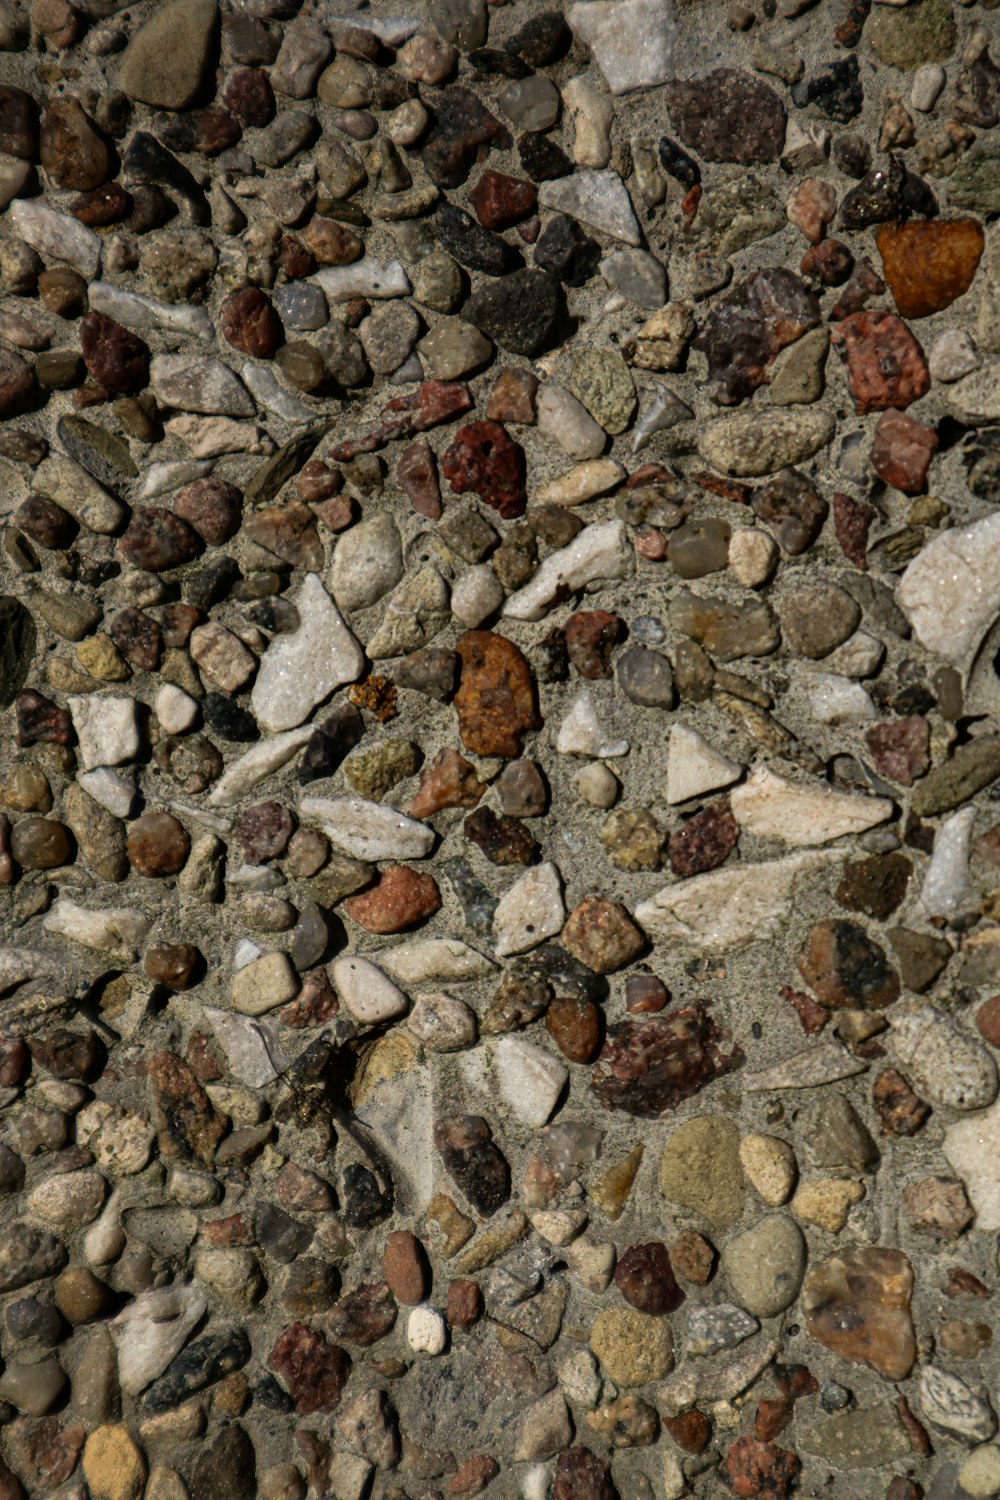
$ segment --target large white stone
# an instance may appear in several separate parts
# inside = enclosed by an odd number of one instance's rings
[[[354,794],[340,798],[303,796],[299,802],[303,819],[316,821],[336,846],[356,858],[368,860],[403,860],[424,858],[433,847],[435,836],[432,828],[399,812],[388,804],[373,802]]]
[[[58,211],[37,199],[11,201],[8,214],[17,235],[41,255],[63,261],[71,265],[90,282],[97,277],[100,269],[102,246],[101,238],[91,229],[72,216]]]
[[[733,814],[742,827],[753,833],[799,847],[816,847],[842,836],[867,830],[892,816],[894,809],[891,799],[849,795],[835,792],[826,787],[799,786],[761,766],[753,772],[745,784],[732,792],[730,799]]]
[[[629,741],[624,738],[615,738],[607,733],[600,721],[589,689],[581,688],[560,725],[556,741],[556,749],[558,754],[603,758],[619,758],[629,753]]]
[[[380,965],[394,978],[404,985],[469,980],[490,974],[495,968],[493,961],[458,938],[432,938],[428,939],[415,939],[380,953]]]
[[[85,771],[104,765],[118,765],[135,759],[139,746],[139,735],[136,700],[112,695],[69,695],[68,702],[78,740],[78,756]]]
[[[618,173],[611,169],[597,171],[584,171],[540,184],[538,198],[541,206],[566,215],[607,236],[634,246],[641,244],[641,231],[627,190]]]
[[[104,281],[95,281],[88,287],[88,300],[90,309],[113,319],[127,328],[138,331],[161,329],[209,342],[214,341],[215,333],[211,317],[205,309],[184,304],[167,304],[136,292],[126,290]]]
[[[364,668],[364,653],[316,573],[308,574],[293,601],[300,615],[297,630],[275,635],[261,658],[251,696],[252,707],[259,724],[270,733],[296,727],[338,686],[356,680]]]
[[[971,1114],[950,1126],[945,1133],[942,1149],[948,1164],[964,1183],[968,1196],[976,1214],[974,1230],[990,1232],[1000,1230],[1000,1175],[996,1165],[1000,1155],[1000,1102],[988,1109]]]
[[[185,1344],[206,1310],[207,1302],[202,1292],[194,1286],[177,1284],[139,1293],[108,1326],[118,1353],[118,1372],[121,1388],[127,1395],[137,1395],[162,1373]]]
[[[330,584],[333,595],[341,608],[349,613],[373,605],[398,584],[404,573],[401,539],[392,515],[382,514],[358,522],[338,538],[330,570]]]
[[[570,543],[545,559],[529,583],[509,597],[502,612],[506,617],[523,620],[539,620],[565,591],[575,592],[594,580],[616,580],[631,576],[635,567],[635,557],[624,521],[613,520],[585,527]]]
[[[529,869],[501,898],[494,913],[493,926],[497,957],[507,957],[530,950],[560,931],[566,919],[559,872],[553,862],[546,862]]]
[[[254,403],[242,382],[224,361],[208,356],[180,353],[154,355],[150,367],[150,386],[160,405],[185,411],[250,418],[255,412]]]
[[[673,52],[677,31],[673,0],[581,0],[571,7],[569,19],[573,31],[590,49],[612,93],[616,95],[666,82],[673,76]]]
[[[152,925],[151,918],[131,908],[104,907],[97,909],[86,908],[66,898],[60,898],[53,905],[42,921],[46,931],[128,962],[134,960]]]
[[[329,302],[343,302],[357,296],[369,298],[388,299],[407,295],[411,289],[411,284],[404,268],[398,260],[392,260],[384,266],[373,256],[367,256],[348,265],[324,267],[310,279],[320,286]]]
[[[404,1014],[408,1007],[408,997],[375,963],[356,954],[347,954],[337,958],[329,968],[333,984],[344,1006],[355,1019],[364,1024],[376,1025]]]
[[[710,421],[701,426],[698,437],[698,452],[714,467],[727,474],[750,477],[760,477],[803,461],[830,442],[835,429],[833,414],[823,410],[765,409],[759,411],[740,413]]]
[[[890,1049],[895,1061],[918,1093],[933,1104],[963,1111],[983,1110],[994,1102],[998,1089],[997,1067],[986,1046],[944,1012],[925,1003],[895,1014],[890,1011]]]
[[[725,950],[772,938],[792,913],[796,888],[814,874],[839,863],[841,855],[823,852],[798,854],[764,864],[734,865],[665,886],[648,900],[637,905],[635,919],[649,935],[657,940],[686,943],[699,949]]]
[[[548,1051],[516,1034],[508,1034],[498,1039],[493,1050],[494,1071],[499,1094],[512,1113],[527,1126],[538,1129],[549,1120],[568,1077],[568,1070],[565,1064]]]
[[[678,723],[673,726],[670,733],[667,762],[667,800],[670,805],[681,803],[715,789],[732,784],[743,773],[740,764],[716,750],[695,730],[686,725]]]
[[[225,1053],[230,1072],[241,1082],[253,1088],[263,1088],[279,1075],[272,1056],[267,1037],[259,1024],[249,1017],[215,1007],[205,1006],[202,1013],[213,1029],[217,1040]]]
[[[900,580],[896,596],[922,646],[959,666],[967,665],[1000,611],[1000,512],[965,527],[957,527],[937,534],[911,562]]]
[[[314,730],[309,726],[303,726],[286,732],[254,746],[228,768],[209,793],[209,803],[221,807],[231,806],[275,771],[284,766],[311,737]]]

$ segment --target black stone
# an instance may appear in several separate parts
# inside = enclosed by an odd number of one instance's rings
[[[559,11],[551,10],[540,13],[528,20],[505,44],[505,50],[521,59],[532,68],[543,68],[559,60],[565,55],[572,43],[572,33],[563,15]]]
[[[211,212],[204,192],[190,171],[169,151],[148,132],[138,131],[133,135],[123,155],[123,172],[131,181],[156,188],[166,185],[181,195],[188,204],[193,222],[204,225],[211,223]]]
[[[660,140],[658,149],[660,161],[664,171],[687,188],[694,187],[701,179],[701,172],[698,164],[678,143],[668,136],[663,136]]]
[[[250,1339],[244,1330],[237,1328],[223,1332],[207,1334],[186,1347],[174,1359],[163,1374],[145,1393],[142,1404],[151,1415],[173,1410],[190,1397],[244,1366],[251,1357]]]
[[[871,168],[871,150],[867,143],[861,136],[849,133],[837,137],[833,143],[832,154],[835,165],[846,175],[856,179],[862,179]]]
[[[873,224],[908,217],[908,207],[905,196],[906,170],[898,159],[890,154],[887,167],[872,169],[842,200],[838,217],[838,227],[847,230],[863,229]]]
[[[258,1241],[267,1255],[283,1264],[290,1263],[309,1246],[312,1238],[312,1231],[276,1206],[262,1201],[256,1211],[256,1230]]]
[[[454,693],[457,668],[457,657],[453,651],[442,647],[424,647],[398,660],[393,670],[393,679],[397,686],[420,692],[439,701],[445,701]]]
[[[259,739],[259,729],[253,715],[225,695],[213,692],[208,694],[201,704],[206,725],[220,738],[229,742],[248,743]]]
[[[235,559],[224,556],[213,560],[200,568],[186,573],[183,580],[182,595],[186,602],[206,611],[226,596],[235,580],[241,575]]]
[[[256,1461],[253,1443],[241,1425],[234,1423],[224,1426],[219,1434],[207,1448],[203,1448],[195,1464],[190,1484],[191,1500],[244,1500],[256,1492]]]
[[[486,1120],[477,1115],[452,1115],[439,1118],[434,1125],[434,1142],[449,1175],[472,1206],[484,1219],[491,1216],[509,1199],[511,1182],[509,1163],[492,1139],[492,1132]]]
[[[0,596],[0,707],[6,708],[11,704],[27,678],[36,649],[37,633],[33,620],[23,605],[13,596]]]
[[[468,61],[479,76],[499,76],[517,80],[530,76],[532,70],[522,59],[502,49],[484,47],[476,49],[469,54]]]
[[[345,757],[360,741],[364,733],[364,721],[358,709],[347,701],[340,704],[314,731],[306,747],[298,772],[299,785],[304,785],[333,775]]]
[[[464,857],[456,856],[442,861],[441,869],[452,886],[463,910],[465,924],[473,933],[484,934],[491,932],[493,917],[499,900],[475,875],[469,863]]]
[[[454,259],[467,269],[498,277],[514,269],[523,262],[520,254],[503,239],[482,227],[466,211],[451,203],[445,202],[439,205],[435,217],[435,225],[438,242]]]
[[[463,310],[464,317],[495,343],[510,352],[530,357],[548,347],[564,314],[564,301],[558,282],[543,271],[526,269],[517,271],[497,282],[483,286],[469,299]]]
[[[386,1217],[391,1210],[392,1202],[391,1194],[385,1192],[372,1171],[360,1163],[350,1163],[344,1170],[342,1176],[343,1214],[346,1223],[351,1227],[365,1227]]]
[[[864,94],[857,57],[852,55],[832,62],[808,79],[802,80],[792,88],[792,101],[799,107],[814,105],[825,118],[845,123],[856,117],[863,107]]]
[[[572,161],[557,144],[542,134],[532,132],[521,136],[516,144],[522,169],[533,182],[538,183],[563,177],[569,174],[574,170]]]
[[[576,287],[584,285],[596,272],[601,256],[600,245],[584,232],[575,221],[559,214],[547,223],[536,244],[533,257],[536,266],[552,275],[565,284]]]
[[[449,189],[458,187],[465,181],[474,163],[480,159],[484,149],[494,145],[499,149],[508,149],[512,143],[510,133],[470,90],[461,86],[451,86],[434,97],[434,123],[422,151],[422,158],[432,180],[440,187]]]

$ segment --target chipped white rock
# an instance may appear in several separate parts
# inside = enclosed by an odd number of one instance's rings
[[[275,451],[273,442],[256,423],[220,416],[206,417],[186,414],[169,419],[165,424],[167,431],[185,444],[195,459],[208,459],[234,453],[264,454]]]
[[[158,689],[154,703],[154,710],[161,728],[168,734],[182,734],[193,726],[199,713],[199,707],[197,701],[179,687],[170,683],[165,683]]]
[[[124,524],[127,514],[126,508],[112,496],[83,467],[67,456],[51,452],[36,469],[31,482],[32,491],[55,501],[86,529],[98,534],[113,534]]]
[[[285,390],[272,370],[264,365],[247,363],[242,373],[244,383],[258,405],[271,414],[292,425],[304,425],[314,420],[315,412],[306,407],[300,400]]]
[[[962,1179],[976,1216],[974,1226],[975,1231],[990,1232],[1000,1229],[1000,1177],[995,1166],[1000,1152],[1000,1102],[988,1109],[974,1113],[950,1126],[945,1132],[942,1149],[949,1166]]]
[[[561,931],[566,915],[562,895],[560,875],[556,865],[548,861],[527,870],[500,898],[493,919],[496,956],[503,958],[528,951]]]
[[[190,460],[163,461],[151,464],[145,474],[138,496],[139,500],[149,500],[172,492],[211,473],[214,467],[214,460]]]
[[[976,816],[976,807],[968,806],[946,818],[937,831],[932,858],[925,874],[919,900],[920,906],[929,917],[951,917],[957,912],[968,890],[970,841]]]
[[[589,1349],[583,1348],[569,1353],[562,1360],[557,1369],[557,1377],[560,1387],[570,1401],[586,1410],[592,1410],[600,1399],[603,1383],[596,1358]]]
[[[642,451],[656,433],[670,429],[682,422],[693,420],[694,411],[667,387],[657,383],[653,388],[653,397],[648,405],[644,405],[632,433],[631,451],[634,455]]]
[[[192,1285],[175,1284],[143,1292],[130,1301],[123,1311],[107,1324],[118,1353],[118,1377],[123,1393],[136,1396],[157,1378],[184,1346],[207,1309],[207,1301],[201,1290]]]
[[[878,669],[885,655],[885,648],[882,641],[863,630],[859,630],[824,660],[824,666],[829,672],[856,679],[872,676]]]
[[[17,235],[40,254],[70,264],[89,281],[95,279],[100,271],[102,244],[100,237],[91,229],[72,216],[58,211],[37,199],[21,200],[16,199],[9,204],[8,215]]]
[[[893,816],[894,806],[890,799],[836,793],[824,785],[822,789],[795,784],[764,767],[758,767],[741,787],[735,789],[730,798],[733,815],[740,824],[750,832],[800,847],[816,847],[847,834],[863,832]]]
[[[537,431],[541,437],[557,446],[569,457],[579,461],[595,459],[602,453],[607,443],[607,435],[579,400],[563,386],[553,382],[545,382],[538,390],[535,397]]]
[[[491,974],[496,967],[492,960],[463,941],[455,938],[433,938],[429,939],[416,939],[380,953],[379,957],[380,965],[394,978],[404,985],[445,981],[469,980]]]
[[[994,1435],[997,1425],[997,1419],[987,1399],[976,1394],[970,1386],[956,1376],[936,1365],[926,1364],[921,1368],[919,1382],[919,1404],[922,1415],[935,1425],[967,1441],[984,1442]]]
[[[934,381],[951,384],[970,374],[980,366],[981,358],[967,330],[945,329],[935,339],[928,352],[928,368]]]
[[[499,1094],[513,1114],[527,1126],[536,1129],[546,1124],[555,1108],[569,1075],[565,1063],[543,1048],[515,1033],[499,1037],[493,1048],[494,1071]]]
[[[82,906],[66,898],[58,898],[43,919],[45,931],[127,962],[133,962],[152,925],[151,918],[131,908],[104,907],[94,910]]]
[[[922,646],[958,666],[966,665],[1000,612],[1000,513],[968,525],[949,529],[935,535],[908,566],[898,585],[897,598]]]
[[[581,1209],[559,1209],[538,1212],[531,1216],[530,1221],[535,1232],[548,1243],[560,1248],[566,1246],[579,1236],[588,1223],[588,1213]]]
[[[221,360],[210,356],[179,353],[155,355],[150,364],[150,386],[160,405],[186,411],[237,417],[252,417],[255,412],[254,403],[239,377]]]
[[[611,169],[601,171],[584,171],[544,182],[539,186],[538,199],[540,206],[566,215],[606,236],[634,246],[641,244],[642,234],[627,190],[618,173]]]
[[[576,772],[573,778],[573,784],[580,798],[591,806],[605,808],[612,807],[620,789],[620,783],[610,768],[598,761],[593,761]]]
[[[851,1054],[836,1041],[816,1043],[767,1068],[748,1073],[741,1073],[741,1087],[750,1092],[767,1092],[771,1090],[810,1088],[841,1080],[867,1070],[867,1063]]]
[[[217,807],[232,806],[275,771],[284,766],[311,737],[314,730],[309,726],[304,726],[279,735],[254,746],[230,766],[212,788],[208,797],[209,803]]]
[[[135,786],[123,776],[109,767],[99,767],[93,770],[81,773],[77,777],[80,786],[98,803],[118,818],[127,818],[130,814],[135,796]]]
[[[103,765],[119,765],[134,759],[139,750],[139,730],[136,700],[114,695],[89,694],[85,695],[70,695],[67,700],[78,740],[78,757],[85,771]]]
[[[997,1097],[998,1081],[996,1064],[985,1046],[957,1024],[950,1016],[928,1004],[922,1004],[909,1011],[897,1015],[890,1012],[890,1051],[917,1093],[933,1104],[965,1111],[984,1109]]]
[[[488,562],[469,566],[452,583],[450,604],[453,616],[465,629],[475,629],[497,612],[505,599],[505,591],[498,577]]]
[[[335,845],[356,858],[370,860],[403,860],[424,858],[430,851],[436,838],[433,829],[423,822],[409,818],[388,804],[374,802],[355,795],[340,798],[300,797],[300,808],[303,819],[317,821]]]
[[[927,63],[917,68],[914,74],[910,98],[913,108],[925,113],[931,111],[945,85],[947,75],[944,68],[938,63]]]
[[[446,1052],[459,1050],[475,1045],[478,1030],[475,1012],[463,1001],[444,992],[430,992],[421,995],[415,1002],[407,1020],[408,1029],[425,1046],[435,1051]]]
[[[121,1222],[122,1203],[120,1190],[116,1188],[108,1198],[101,1213],[88,1228],[83,1240],[83,1254],[88,1264],[94,1266],[106,1265],[119,1257],[125,1247],[126,1237]]]
[[[316,573],[307,574],[293,602],[299,614],[299,626],[293,631],[275,634],[261,658],[251,695],[252,709],[259,724],[270,733],[297,727],[338,686],[356,680],[364,668],[364,653]]]
[[[581,688],[561,724],[556,741],[556,750],[558,754],[584,756],[598,758],[618,758],[628,754],[630,748],[628,739],[614,739],[608,735],[601,724],[589,689]]]
[[[946,395],[946,403],[951,412],[961,422],[970,426],[993,422],[1000,418],[1000,364],[994,363],[971,373],[952,385]]]
[[[411,283],[400,261],[392,260],[383,266],[374,256],[366,256],[348,265],[324,267],[309,279],[321,287],[329,302],[342,302],[357,297],[388,299],[408,295],[411,290]]]
[[[706,792],[730,785],[742,774],[742,766],[716,750],[695,730],[679,722],[671,727],[667,760],[667,801],[671,806],[681,803]]]
[[[356,1020],[364,1024],[375,1025],[405,1013],[409,1003],[406,994],[374,963],[356,954],[339,956],[329,968],[332,982],[345,1007]]]
[[[675,1416],[696,1403],[729,1402],[750,1386],[775,1357],[781,1347],[777,1339],[761,1345],[757,1343],[724,1365],[683,1365],[656,1388],[655,1401],[658,1410],[665,1416]]]
[[[125,327],[140,332],[159,329],[208,342],[214,341],[215,331],[210,314],[203,308],[180,304],[163,303],[147,296],[99,280],[92,282],[88,289],[88,300],[90,309],[113,319]]]
[[[297,974],[287,955],[281,952],[265,953],[239,969],[231,982],[231,1002],[234,1010],[244,1015],[257,1016],[265,1013],[294,998],[300,987]]]
[[[612,104],[587,75],[581,75],[569,80],[561,89],[564,104],[571,117],[574,128],[573,159],[578,166],[602,169],[608,167],[611,155],[611,127],[615,116]]]
[[[534,496],[534,504],[544,505],[577,506],[617,488],[626,475],[622,465],[612,458],[605,457],[583,461],[557,477],[539,486]]]
[[[613,94],[619,94],[664,83],[673,77],[673,53],[677,32],[673,0],[579,0],[570,9],[570,24],[574,32],[591,50]]]
[[[572,1441],[573,1431],[570,1415],[563,1392],[557,1387],[533,1403],[520,1418],[519,1433],[513,1456],[515,1462],[531,1462],[552,1457],[561,1452]]]
[[[836,869],[842,857],[839,853],[800,853],[766,863],[724,868],[668,885],[635,909],[635,920],[656,940],[685,942],[700,949],[725,950],[772,938],[791,914],[797,887],[825,869]]]
[[[410,1312],[407,1323],[407,1338],[411,1349],[416,1353],[423,1353],[434,1357],[443,1353],[447,1343],[447,1326],[441,1313],[428,1305],[422,1305],[415,1308]]]
[[[215,1007],[205,1006],[202,1013],[212,1026],[217,1040],[225,1053],[230,1071],[239,1081],[252,1088],[263,1088],[274,1080],[278,1074],[265,1034],[260,1026],[247,1016],[238,1014]]]
[[[810,714],[819,722],[832,725],[863,722],[877,717],[875,706],[867,691],[857,682],[836,674],[824,673],[813,673],[810,678],[807,693],[807,700]]]
[[[329,575],[331,591],[341,609],[349,613],[373,605],[398,584],[405,571],[400,534],[393,517],[385,513],[359,521],[338,537]]]
[[[532,621],[541,619],[552,605],[567,592],[574,592],[595,581],[624,579],[635,571],[635,557],[625,523],[619,519],[585,527],[571,542],[545,559],[529,583],[509,597],[503,609],[504,617]]]

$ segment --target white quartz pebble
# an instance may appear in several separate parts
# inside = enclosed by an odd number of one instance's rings
[[[412,1350],[416,1353],[422,1353],[434,1356],[439,1355],[444,1351],[447,1341],[447,1327],[443,1316],[435,1309],[425,1304],[412,1309],[407,1320],[407,1339]]]
[[[340,798],[303,796],[299,802],[303,820],[315,820],[336,846],[356,858],[370,860],[403,860],[424,858],[433,847],[435,836],[432,828],[399,812],[388,804],[372,802],[354,794]]]
[[[507,957],[530,950],[560,931],[566,919],[559,872],[553,862],[545,862],[529,869],[506,891],[498,903],[493,920],[495,950],[498,957]]]
[[[254,715],[261,727],[271,733],[296,727],[339,686],[357,679],[364,667],[364,653],[317,574],[309,573],[293,599],[300,620],[296,630],[275,634],[260,661],[251,696]]]
[[[403,1014],[408,1006],[407,996],[374,962],[355,954],[346,954],[336,959],[331,966],[330,973],[333,984],[344,1006],[354,1019],[364,1024],[375,1025]]]

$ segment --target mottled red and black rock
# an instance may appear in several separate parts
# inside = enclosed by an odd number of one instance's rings
[[[876,233],[876,244],[882,259],[884,273],[899,312],[903,317],[916,318],[928,316],[949,306],[971,287],[986,241],[982,225],[971,217],[950,220],[930,219],[881,224]]]
[[[480,780],[473,766],[455,749],[448,747],[439,751],[421,771],[420,784],[408,810],[410,817],[426,819],[445,807],[475,807],[486,790],[486,784]]]
[[[469,201],[480,223],[488,230],[501,231],[525,218],[534,211],[537,200],[537,191],[533,183],[488,168],[481,175],[469,194]]]
[[[626,966],[645,948],[645,938],[622,904],[603,897],[591,896],[581,901],[568,918],[560,937],[561,945],[595,973],[605,974]]]
[[[614,1275],[614,1283],[627,1303],[641,1311],[652,1314],[665,1314],[675,1311],[684,1300],[685,1295],[676,1280],[667,1248],[662,1242],[654,1241],[632,1246],[619,1258]]]
[[[832,330],[831,343],[847,366],[850,387],[858,414],[895,408],[902,410],[924,395],[930,387],[930,376],[921,346],[902,320],[897,315],[886,312],[855,312],[846,317]]]
[[[493,1141],[490,1127],[486,1120],[477,1115],[451,1115],[439,1117],[434,1126],[434,1144],[449,1175],[468,1201],[483,1218],[491,1217],[510,1197],[510,1169],[505,1157]]]
[[[533,836],[520,820],[495,814],[489,807],[479,807],[464,821],[463,830],[467,839],[478,846],[489,861],[499,866],[532,864],[537,857],[538,846]]]
[[[248,287],[231,294],[220,307],[220,326],[226,341],[241,352],[253,358],[272,359],[284,337],[281,322],[268,297],[259,287]]]
[[[799,972],[823,1005],[831,1009],[844,1008],[880,1009],[895,1002],[900,992],[899,976],[889,963],[883,948],[872,940],[857,923],[829,918],[813,925],[798,959]]]
[[[68,712],[32,688],[19,693],[15,701],[16,738],[19,746],[26,746],[37,743],[52,743],[69,746],[73,739],[72,721]]]
[[[437,883],[429,873],[419,873],[404,865],[388,865],[370,889],[344,902],[344,909],[351,919],[370,932],[384,934],[396,933],[414,926],[425,920],[441,907],[441,899]]]
[[[243,493],[234,485],[214,475],[193,482],[179,489],[173,499],[173,510],[180,516],[210,545],[220,545],[234,536],[239,529],[242,519]]]
[[[762,1442],[748,1435],[736,1440],[729,1449],[720,1467],[721,1476],[734,1494],[748,1500],[786,1500],[796,1483],[801,1467],[798,1455],[771,1442]]]
[[[470,390],[464,383],[434,380],[423,382],[415,393],[390,400],[383,409],[381,422],[366,434],[333,445],[326,457],[333,462],[348,462],[360,453],[376,451],[390,441],[425,431],[469,410],[474,403]]]
[[[750,164],[772,162],[778,159],[784,145],[786,122],[785,108],[778,94],[758,79],[739,69],[719,68],[701,78],[668,83],[663,91],[671,123],[682,142],[705,161]]]
[[[618,614],[605,610],[579,611],[568,618],[564,627],[568,660],[584,678],[594,680],[612,676],[611,653],[615,645],[625,638],[626,626]]]
[[[86,1434],[86,1428],[82,1422],[66,1421],[50,1414],[41,1418],[19,1417],[5,1427],[5,1436],[9,1444],[11,1458],[22,1478],[29,1487],[28,1493],[51,1494],[68,1480],[76,1468]],[[21,1500],[25,1493],[12,1472],[0,1463],[0,1497],[4,1500]]]
[[[336,1409],[351,1369],[351,1359],[345,1350],[327,1340],[323,1334],[299,1322],[289,1325],[278,1338],[268,1359],[268,1367],[279,1377],[293,1399],[296,1411],[303,1416],[318,1412],[331,1412]]]
[[[656,1117],[696,1094],[712,1080],[732,1070],[744,1061],[742,1052],[735,1045],[727,1054],[721,1047],[727,1039],[702,1004],[697,1003],[642,1022],[627,1021],[611,1027],[593,1074],[592,1089],[602,1106],[642,1117]]]
[[[552,1500],[619,1500],[618,1492],[613,1484],[608,1464],[589,1449],[582,1446],[571,1446],[560,1453],[556,1461],[555,1474],[552,1491]]]
[[[398,1314],[397,1304],[387,1283],[381,1281],[361,1285],[341,1298],[331,1310],[327,1320],[331,1332],[337,1337],[361,1347],[369,1347],[389,1333],[395,1325]]]
[[[907,494],[919,494],[925,489],[928,469],[939,442],[936,430],[918,422],[906,412],[887,411],[879,418],[874,430],[870,459],[875,472],[887,483]]]
[[[931,1113],[930,1106],[917,1095],[904,1076],[895,1069],[886,1068],[877,1076],[872,1089],[872,1099],[885,1133],[906,1137],[916,1134],[922,1127]]]
[[[442,514],[442,503],[435,456],[429,444],[423,440],[409,445],[400,456],[396,468],[396,480],[417,514],[431,520],[437,520]]]
[[[561,1052],[570,1061],[581,1064],[592,1063],[598,1052],[603,1038],[603,1023],[600,1008],[592,1001],[585,998],[563,996],[552,999],[545,1012],[546,1028]]]
[[[826,286],[840,286],[850,275],[854,265],[854,258],[848,246],[837,240],[826,239],[808,249],[803,256],[799,266],[802,274],[816,279]]]
[[[198,536],[181,517],[162,507],[148,505],[134,510],[127,529],[119,544],[122,554],[133,566],[148,571],[158,572],[182,565],[197,556],[201,548]]]
[[[785,469],[754,491],[751,500],[753,511],[775,538],[782,550],[792,556],[798,556],[807,551],[819,535],[828,513],[827,502],[808,478],[795,469]]]
[[[235,70],[226,81],[221,96],[222,102],[244,126],[260,127],[268,124],[275,114],[275,99],[268,75],[264,69],[247,67]]]
[[[526,503],[524,451],[509,436],[499,423],[481,419],[460,428],[453,442],[441,457],[441,469],[453,491],[459,494],[472,491],[505,519],[516,518],[524,513]]]
[[[434,99],[434,124],[422,149],[423,162],[431,178],[439,187],[448,189],[460,186],[465,180],[473,164],[492,146],[506,150],[513,144],[508,130],[467,87],[455,85],[441,90]]]
[[[456,643],[455,649],[460,665],[459,685],[454,698],[462,744],[477,755],[513,757],[521,753],[524,733],[541,728],[541,720],[537,710],[534,681],[530,666],[517,646],[505,637],[491,631],[477,630],[464,633]]]
[[[728,798],[722,797],[711,803],[688,819],[670,835],[668,846],[670,867],[674,874],[685,876],[699,874],[718,867],[728,858],[739,838],[739,827],[732,814]]]
[[[216,104],[179,115],[163,117],[157,127],[158,137],[163,144],[173,151],[194,152],[208,156],[215,156],[235,145],[242,135],[240,124],[227,109]]]
[[[77,534],[78,527],[76,521],[60,506],[42,495],[30,493],[15,512],[12,518],[12,522],[41,546],[51,549],[62,549],[68,546]]]
[[[911,715],[904,718],[874,725],[865,732],[865,739],[878,774],[909,787],[930,769],[930,723],[921,715]]]
[[[294,829],[294,820],[288,808],[276,801],[266,801],[247,808],[240,814],[234,829],[234,836],[242,849],[245,860],[251,864],[261,864],[280,857],[285,851]]]
[[[135,608],[126,608],[118,613],[111,622],[108,633],[116,646],[129,663],[140,671],[156,671],[160,663],[163,647],[162,631],[157,621],[143,611]]]
[[[315,571],[323,568],[325,555],[313,512],[301,502],[293,501],[279,507],[270,507],[247,516],[243,528],[245,535],[292,566]]]
[[[80,329],[81,350],[87,370],[92,379],[108,390],[124,394],[133,394],[148,385],[150,350],[142,340],[113,320],[95,312],[88,312],[81,322]]]
[[[714,400],[727,406],[739,403],[767,380],[769,367],[779,352],[821,321],[818,296],[794,273],[782,267],[769,267],[756,272],[738,285],[725,304],[711,309],[692,346],[707,356]]]
[[[877,515],[874,507],[843,492],[835,492],[833,496],[833,518],[835,534],[845,556],[851,564],[861,570],[868,570],[867,551],[869,530]]]
[[[146,1061],[146,1070],[150,1085],[153,1105],[152,1122],[157,1130],[160,1154],[167,1159],[198,1160],[211,1168],[219,1141],[226,1132],[227,1119],[215,1110],[190,1067],[172,1052],[159,1051]]]

